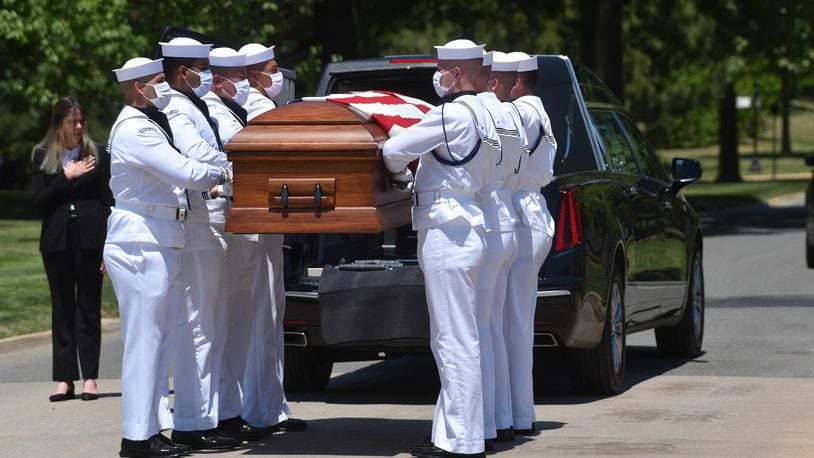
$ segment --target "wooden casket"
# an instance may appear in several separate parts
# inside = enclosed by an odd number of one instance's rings
[[[289,104],[260,115],[234,136],[225,148],[234,167],[234,207],[228,217],[226,231],[240,233],[374,233],[409,224],[411,216],[409,194],[396,191],[392,186],[389,172],[382,161],[381,148],[388,137],[380,127],[369,119],[364,119],[343,105],[325,101],[312,101]]]

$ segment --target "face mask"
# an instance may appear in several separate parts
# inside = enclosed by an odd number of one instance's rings
[[[190,69],[188,70],[199,75],[200,83],[198,86],[194,88],[190,87],[193,91],[197,97],[201,97],[210,91],[213,79],[212,72],[208,70],[201,72],[196,72]],[[188,81],[186,85],[189,85]]]
[[[454,85],[455,81],[447,87],[442,86],[440,81],[443,74],[449,72],[447,71],[442,72],[438,70],[433,74],[433,84],[436,94],[440,97],[444,97],[449,91],[452,87]]]
[[[149,85],[154,88],[156,95],[156,99],[150,99],[145,97],[150,103],[158,109],[162,110],[167,107],[170,101],[172,92],[170,86],[167,82],[163,82],[155,85]]]
[[[247,102],[250,86],[250,84],[248,80],[244,78],[236,83],[232,83],[235,88],[236,93],[232,98],[237,104],[243,106]]]
[[[282,72],[276,72],[276,73],[269,75],[272,81],[272,85],[268,88],[264,88],[266,93],[268,97],[273,98],[277,96],[281,91],[283,87],[284,76],[283,76]]]

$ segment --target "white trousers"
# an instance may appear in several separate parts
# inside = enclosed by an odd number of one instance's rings
[[[175,393],[174,412],[175,428],[182,431],[203,430],[215,428],[218,422],[218,388],[220,376],[220,366],[228,324],[225,318],[225,311],[219,308],[222,270],[225,262],[226,244],[222,225],[192,222],[186,224],[185,245],[181,255],[181,283],[184,289],[186,320],[179,329],[174,362],[174,389]]]
[[[256,267],[258,244],[239,234],[226,233],[227,253],[223,275],[221,301],[218,309],[225,311],[228,327],[220,369],[219,394],[219,421],[243,415],[243,377],[246,366],[246,360],[255,317],[255,311],[252,290]]]
[[[539,271],[551,247],[552,238],[543,232],[532,229],[524,224],[518,222],[517,227],[518,243],[517,256],[509,271],[504,320],[504,332],[507,350],[509,382],[511,401],[512,422],[514,429],[530,429],[535,419],[532,368],[533,370],[533,326]]]
[[[477,318],[476,294],[479,270],[486,254],[482,227],[472,227],[462,217],[438,226],[418,231],[418,259],[424,275],[430,322],[430,344],[440,376],[441,388],[434,415],[431,440],[439,448],[456,453],[480,453],[484,451],[482,383]]]
[[[284,341],[283,320],[285,312],[285,290],[282,242],[284,237],[280,234],[260,234],[253,290],[255,312],[244,376],[244,400],[243,417],[253,425],[263,427],[272,426],[288,419],[291,413],[284,391],[283,383],[284,371]]]
[[[106,244],[104,248],[104,261],[118,301],[123,344],[122,373],[122,436],[130,440],[144,440],[164,429],[173,428],[173,419],[169,407],[169,367],[182,305],[182,291],[177,280],[180,264],[180,250],[139,243],[123,243],[119,244]]]
[[[511,397],[509,392],[508,365],[504,335],[504,307],[506,296],[508,271],[517,254],[516,232],[513,230],[504,232],[492,231],[485,233],[486,251],[485,259],[479,273],[477,292],[478,312],[478,331],[480,342],[484,413],[484,435],[486,439],[496,438],[496,429],[506,429],[512,426],[511,409]]]

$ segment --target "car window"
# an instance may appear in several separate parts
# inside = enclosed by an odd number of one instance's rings
[[[621,129],[612,113],[608,111],[592,110],[590,113],[593,120],[605,154],[608,168],[614,171],[619,172],[635,174],[639,174],[639,168],[635,158],[630,148],[624,133]]]
[[[623,115],[617,114],[619,120],[627,134],[631,146],[643,169],[645,174],[649,177],[658,179],[666,182],[670,181],[659,158],[644,136],[640,132],[633,122]]]

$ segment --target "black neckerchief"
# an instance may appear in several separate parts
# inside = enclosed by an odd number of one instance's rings
[[[219,97],[223,102],[232,112],[238,119],[245,128],[247,121],[247,111],[238,104],[232,99],[227,97]]]
[[[167,116],[161,111],[156,108],[151,106],[152,107],[133,107],[135,108],[143,113],[150,119],[160,126],[165,132],[168,137],[168,140],[172,145],[173,141],[173,134]]]
[[[220,151],[224,151],[222,142],[219,135],[217,124],[211,119],[209,111],[206,103],[193,93],[188,93],[179,91],[185,96],[201,111],[214,133],[216,141]]]
[[[477,91],[461,91],[453,94],[447,95],[443,97],[439,100],[439,105],[441,104],[448,103],[453,101],[459,97],[466,95],[477,95]]]

